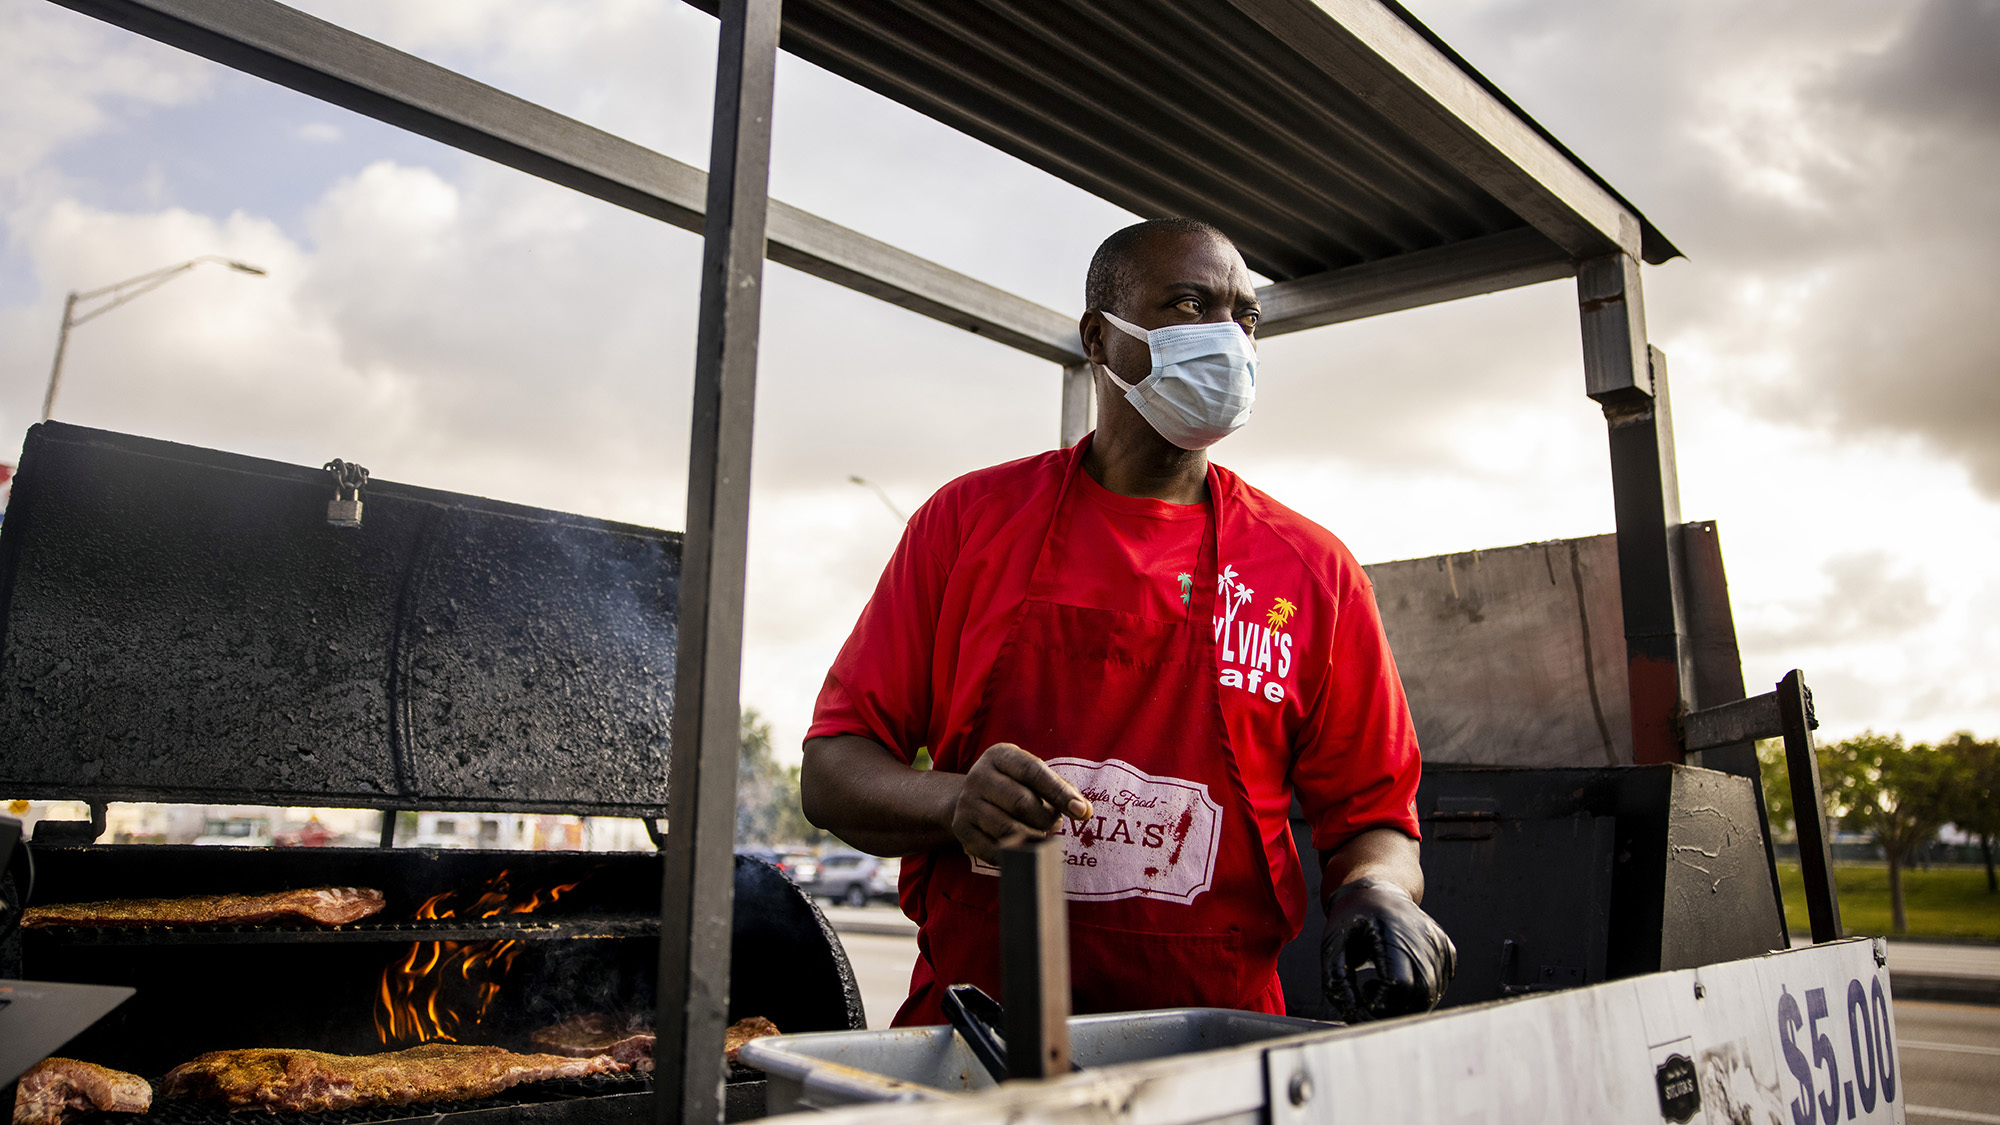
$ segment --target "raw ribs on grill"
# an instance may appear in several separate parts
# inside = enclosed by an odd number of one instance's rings
[[[327,1111],[378,1105],[402,1105],[475,1099],[492,1096],[525,1082],[623,1072],[629,1067],[606,1056],[570,1058],[544,1054],[519,1054],[496,1047],[428,1044],[404,1050],[367,1056],[346,1056],[294,1049],[247,1049],[210,1052],[173,1069],[162,1081],[162,1097],[190,1097],[222,1103],[231,1109],[263,1109],[273,1112]]]
[[[36,1065],[18,1079],[13,1115],[14,1125],[58,1125],[67,1114],[97,1112],[146,1113],[152,1102],[152,1087],[140,1077],[87,1062],[51,1056]]]

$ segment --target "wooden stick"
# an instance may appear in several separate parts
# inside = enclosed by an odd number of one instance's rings
[[[1070,1011],[1070,974],[1062,844],[1059,839],[1050,838],[1001,849],[1000,929],[1008,1062],[1011,1077],[1048,1077],[1070,1073],[1072,1066],[1067,1021]]]

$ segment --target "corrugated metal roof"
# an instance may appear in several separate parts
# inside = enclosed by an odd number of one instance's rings
[[[785,0],[783,46],[791,53],[894,99],[1143,216],[1180,215],[1211,221],[1235,238],[1252,267],[1275,280],[1300,278],[1532,226],[1530,220],[1484,185],[1463,152],[1407,129],[1409,105],[1384,105],[1378,89],[1347,81],[1300,40],[1348,33],[1334,15],[1304,0],[950,0]],[[1555,141],[1447,49],[1447,57],[1507,113],[1552,145]],[[1647,260],[1663,260],[1677,252],[1633,211],[1643,228]],[[1398,7],[1391,10],[1435,46],[1443,45]],[[1608,186],[1556,144],[1555,151],[1608,192]],[[1284,35],[1303,18],[1314,36]]]

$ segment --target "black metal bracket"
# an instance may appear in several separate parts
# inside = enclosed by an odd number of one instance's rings
[[[1768,738],[1783,738],[1812,937],[1815,944],[1839,939],[1841,931],[1822,791],[1811,732],[1819,726],[1812,695],[1799,670],[1793,669],[1776,686],[1774,692],[1687,714],[1681,727],[1684,747],[1688,754]],[[1758,797],[1775,895],[1778,889],[1770,826],[1760,783]]]
[[[94,801],[89,803],[90,817],[88,821],[64,821],[44,820],[37,823],[32,838],[33,843],[43,845],[69,846],[93,844],[106,830],[107,803]]]

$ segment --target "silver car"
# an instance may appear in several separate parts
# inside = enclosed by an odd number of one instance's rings
[[[842,851],[829,853],[821,857],[817,878],[810,886],[810,892],[816,896],[856,907],[864,906],[873,901],[896,901],[899,863],[858,852]]]

